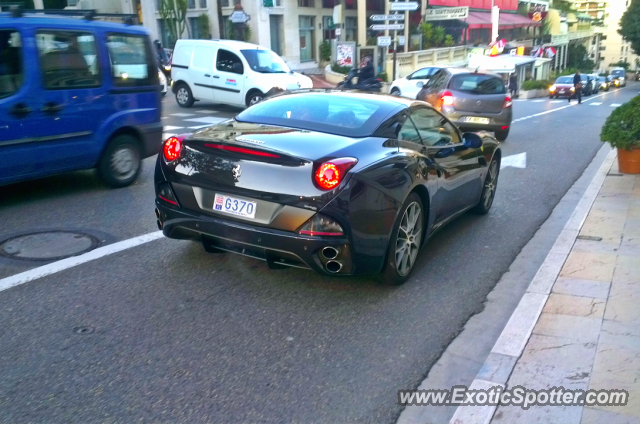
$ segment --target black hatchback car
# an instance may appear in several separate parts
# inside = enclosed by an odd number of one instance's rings
[[[501,152],[495,139],[473,133],[462,134],[446,117],[425,103],[392,96],[347,92],[317,92],[312,90],[273,97],[246,109],[235,118],[198,131],[191,135],[169,138],[157,160],[155,180],[158,225],[168,238],[199,240],[209,252],[229,251],[265,260],[270,267],[301,267],[332,275],[381,274],[384,282],[399,285],[409,277],[424,241],[443,225],[470,208],[483,215],[491,208],[498,179]]]

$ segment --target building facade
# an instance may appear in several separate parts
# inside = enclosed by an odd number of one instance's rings
[[[639,56],[633,52],[629,43],[623,40],[622,36],[618,32],[620,19],[630,4],[631,0],[607,0],[604,16],[604,25],[602,28],[602,39],[599,52],[602,59],[601,69],[611,69],[611,64],[621,61],[625,61],[631,64],[631,69],[637,69],[636,60]]]

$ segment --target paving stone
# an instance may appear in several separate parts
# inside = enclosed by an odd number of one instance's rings
[[[606,299],[609,293],[610,283],[606,282],[580,279],[575,279],[564,277],[559,277],[554,284],[552,291],[555,293],[566,294],[576,296],[580,296]]]
[[[583,407],[581,424],[636,424],[640,423],[640,418],[636,416],[630,416],[619,413],[615,413],[599,409],[588,407]]]
[[[533,406],[525,410],[518,406],[501,406],[498,407],[491,423],[520,424],[538,423],[543,424],[553,423],[554,424],[579,424],[581,419],[582,411],[582,407],[576,406],[571,407],[557,406]]]
[[[604,239],[600,241],[580,239],[577,239],[575,244],[572,251],[586,252],[597,253],[601,253],[616,254],[619,250],[622,237],[612,238]]]
[[[569,340],[565,337],[561,337],[533,334],[526,347],[518,364],[522,363],[543,365],[553,367],[559,371],[549,387],[564,384],[564,379],[568,378],[571,382],[575,382],[585,379],[585,385],[588,381],[588,377],[596,354],[596,342],[582,342]],[[509,380],[510,386],[514,382]],[[587,370],[587,375],[582,375]],[[515,369],[513,374],[516,374]]]
[[[639,327],[613,321],[605,321],[602,326],[602,331],[600,335],[591,381],[596,389],[599,381],[605,380],[637,385],[640,393],[640,336],[632,335],[638,331],[631,328],[635,327]]]
[[[616,256],[611,254],[597,253],[580,252],[572,251],[568,258],[559,276],[573,278],[595,280],[608,282],[612,279],[616,258]]]
[[[513,356],[500,354],[491,352],[478,373],[477,378],[482,380],[491,381],[503,384],[506,384],[509,377],[515,365],[517,358]]]
[[[613,284],[619,283],[628,284],[640,284],[640,272],[637,265],[638,259],[634,257],[624,256],[618,256],[616,263],[616,268],[612,280]]]
[[[533,330],[533,334],[547,335],[567,339],[569,343],[573,342],[592,343],[596,343],[597,341],[601,325],[601,319],[557,314],[543,313]]]
[[[630,323],[640,324],[640,309],[638,306],[638,298],[610,298],[607,303],[604,317],[608,320],[615,320]]]
[[[640,393],[640,382],[631,384],[619,381],[602,379],[596,376],[593,376],[590,383],[589,388],[595,390],[626,390],[629,394],[627,405],[621,406],[611,406],[589,405],[590,408],[621,414],[628,416],[635,417],[634,423],[640,423],[640,396],[637,395]],[[608,422],[604,422],[604,424],[611,424]]]
[[[604,313],[606,299],[602,298],[593,298],[567,295],[552,293],[549,298],[542,313],[571,315],[598,318],[602,318]]]

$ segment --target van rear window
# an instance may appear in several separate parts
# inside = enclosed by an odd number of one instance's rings
[[[90,33],[70,31],[48,30],[41,30],[36,33],[36,42],[40,59],[40,65],[46,89],[60,89],[97,87],[101,85],[100,71],[96,44],[94,35]]]
[[[20,35],[17,31],[11,30],[0,30],[0,99],[6,97],[11,96],[19,90],[23,83],[22,52],[22,47]]]
[[[480,74],[460,74],[455,76],[451,79],[450,88],[454,90],[473,93],[474,94],[505,94],[506,90],[504,84],[500,78],[492,75]]]
[[[151,56],[146,37],[124,34],[110,34],[107,38],[107,45],[112,73],[113,82],[116,87],[130,87],[159,85],[155,61]]]

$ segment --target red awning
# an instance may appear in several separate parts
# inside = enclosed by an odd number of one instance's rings
[[[499,19],[499,28],[507,29],[519,27],[536,26],[540,26],[540,22],[534,21],[526,17],[520,15],[514,14],[501,13]],[[470,29],[485,28],[491,28],[491,13],[470,11],[468,17],[462,21],[467,23]]]

